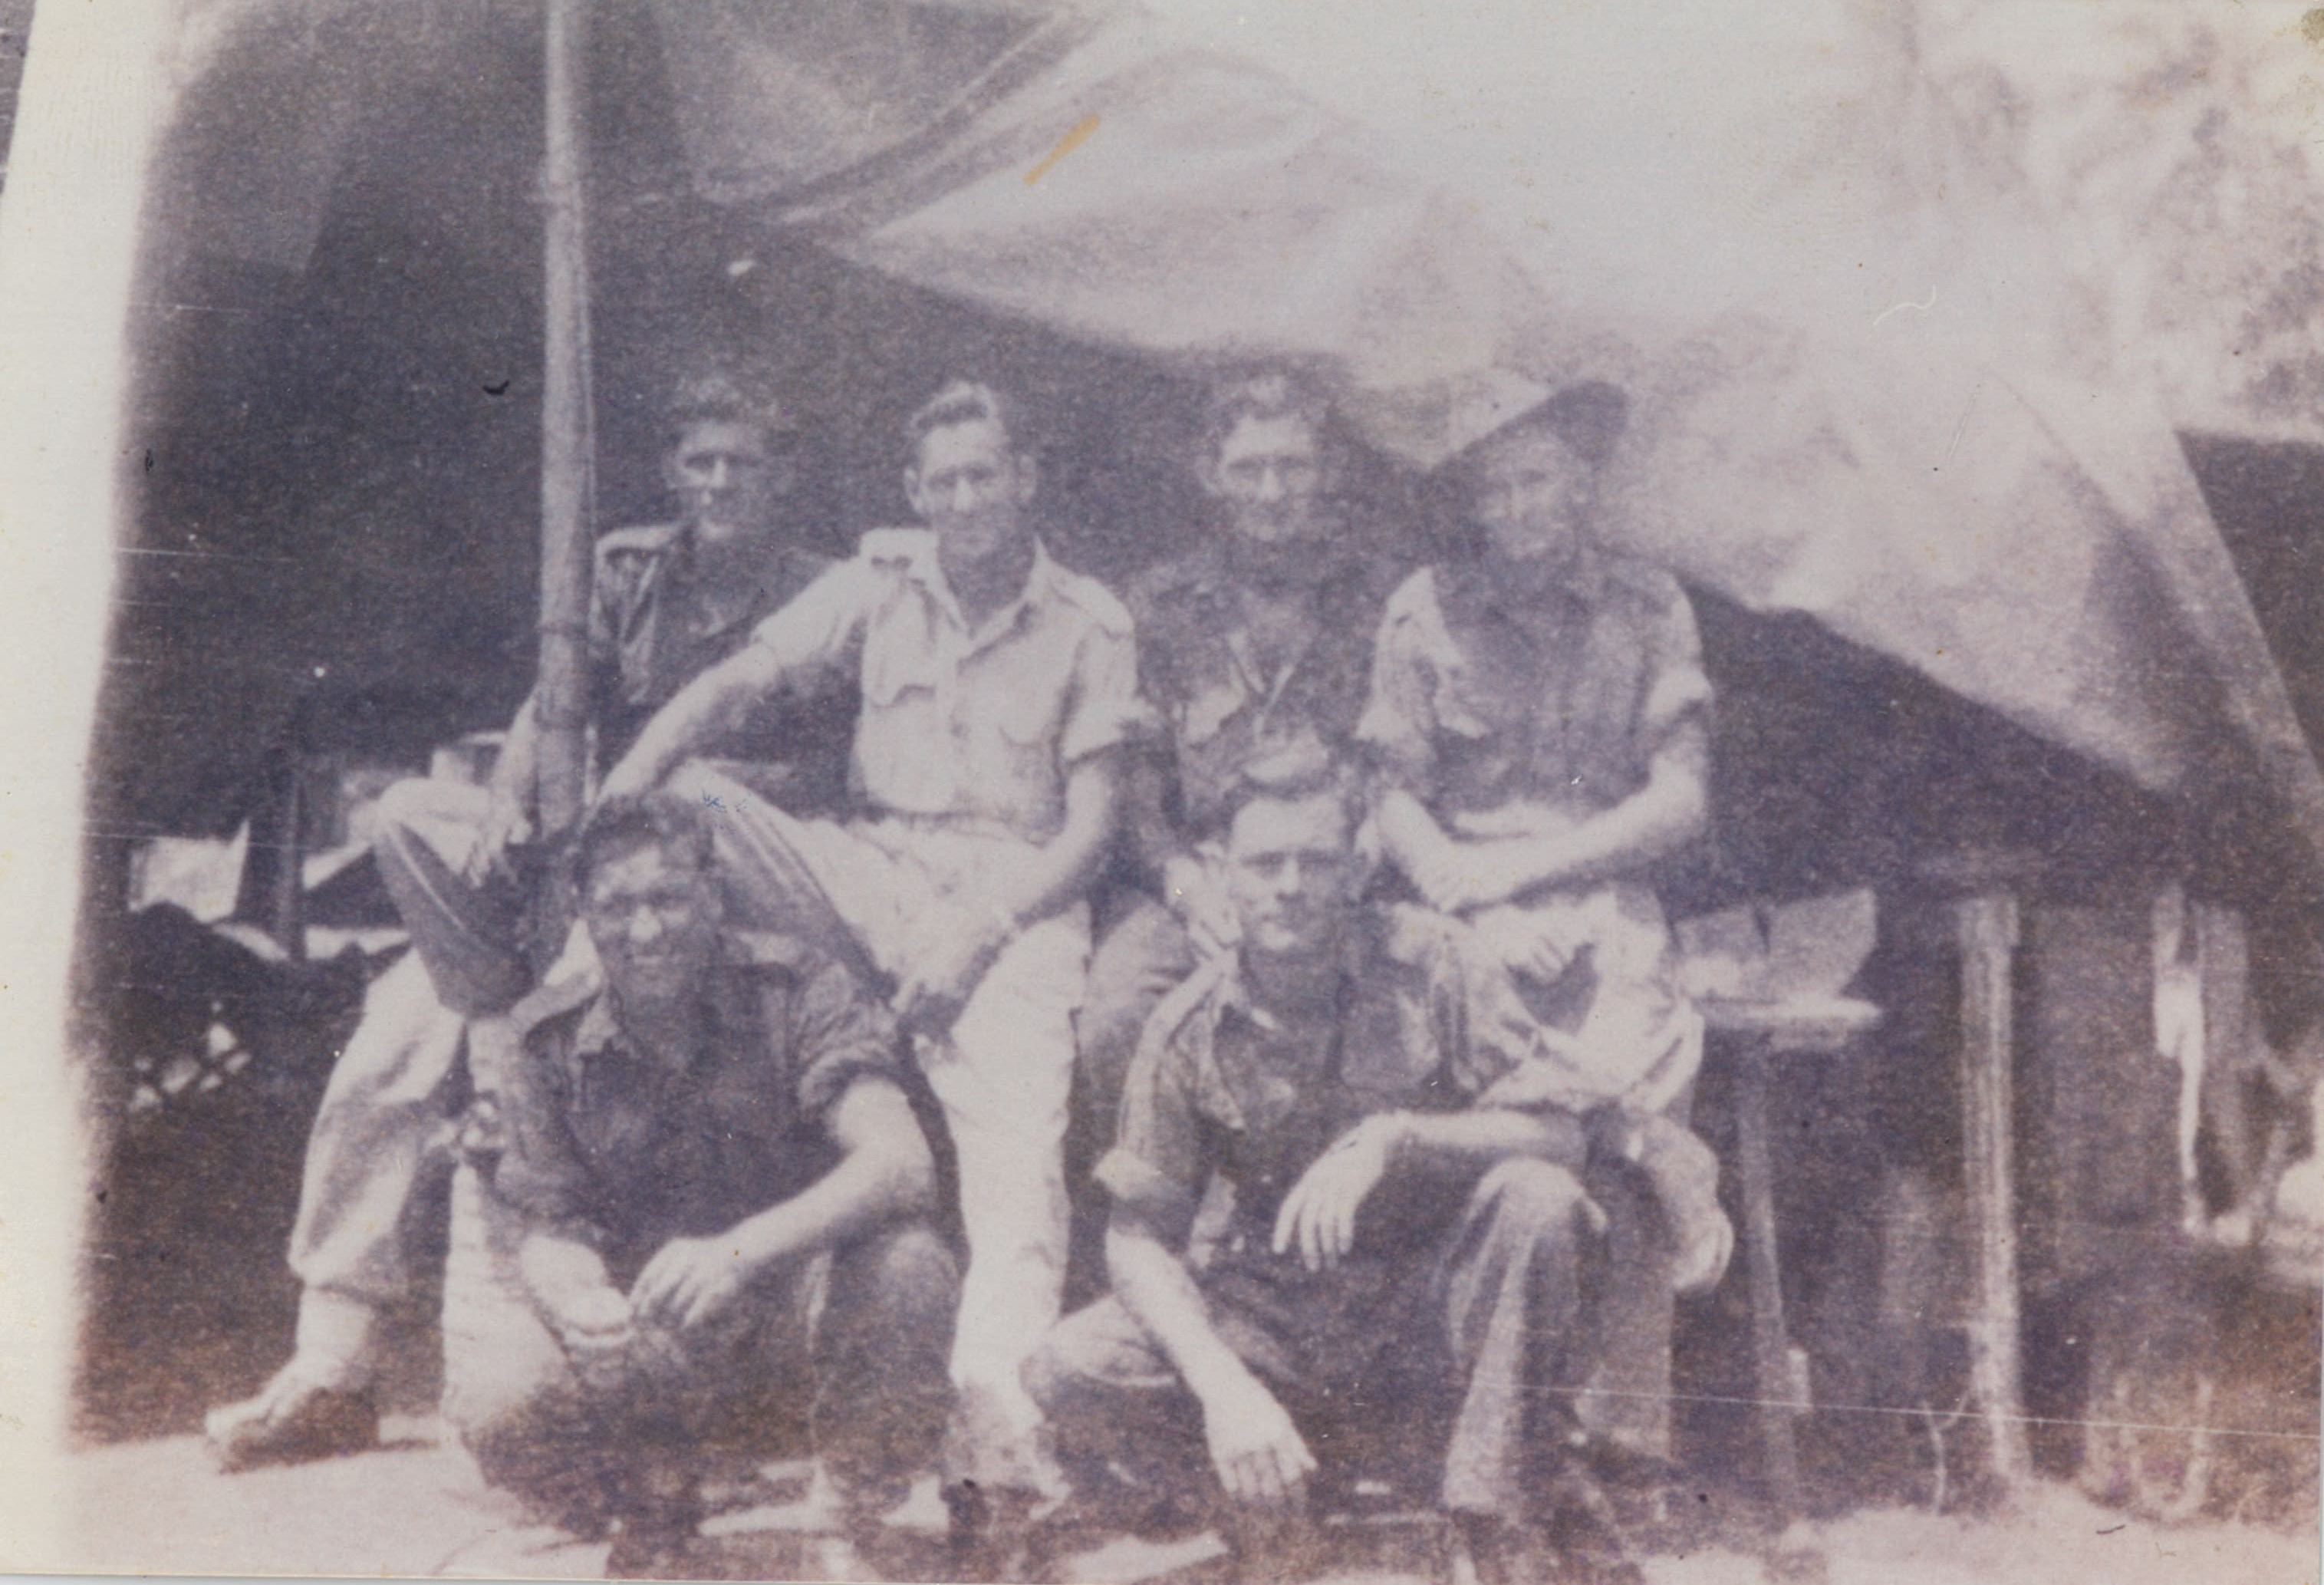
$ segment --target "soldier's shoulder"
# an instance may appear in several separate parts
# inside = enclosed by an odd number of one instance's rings
[[[728,969],[752,977],[774,977],[803,981],[814,976],[827,962],[799,937],[780,932],[730,925],[721,935],[722,961]]]
[[[1675,574],[1665,564],[1629,555],[1609,555],[1604,561],[1605,584],[1612,596],[1649,610],[1665,610],[1690,603]]]
[[[629,559],[650,559],[665,553],[676,544],[682,532],[680,525],[674,524],[657,524],[615,528],[599,536],[595,542],[595,554],[601,564]]]
[[[1135,629],[1130,610],[1111,589],[1095,579],[1056,564],[1053,585],[1060,598],[1079,611],[1102,631],[1116,638],[1128,638]]]
[[[1191,1053],[1196,1045],[1207,1041],[1227,998],[1232,994],[1235,980],[1231,959],[1216,957],[1204,962],[1163,996],[1148,1019],[1140,1043],[1140,1052]]]
[[[859,542],[854,561],[866,566],[888,572],[902,572],[935,554],[936,538],[931,530],[906,527],[883,527],[866,530]]]

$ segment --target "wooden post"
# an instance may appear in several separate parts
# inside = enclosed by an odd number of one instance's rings
[[[1954,911],[1961,963],[1963,1037],[1961,1061],[1965,1182],[1975,1243],[1974,1312],[1969,1328],[1972,1392],[1987,1436],[1994,1475],[2007,1488],[2018,1487],[2031,1476],[2031,1458],[2022,1406],[2014,1145],[2014,959],[2019,938],[2018,904],[2008,893],[1983,893],[1957,901]]]
[[[1793,1416],[1808,1405],[1794,1400],[1790,1339],[1784,1320],[1769,1143],[1767,1044],[1764,1037],[1749,1037],[1736,1071],[1735,1106],[1738,1173],[1745,1219],[1743,1241],[1749,1283],[1758,1416],[1766,1466],[1766,1491],[1782,1524],[1801,1517],[1803,1508]]]
[[[540,830],[551,836],[571,830],[584,811],[586,748],[586,624],[594,551],[588,516],[591,468],[589,303],[584,200],[587,0],[546,0],[545,155],[543,171],[546,331],[542,422],[540,612],[537,702],[539,715],[538,806]]]

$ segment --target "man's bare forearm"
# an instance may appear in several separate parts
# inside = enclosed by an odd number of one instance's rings
[[[1088,759],[1074,768],[1066,784],[1065,820],[1057,834],[1007,873],[994,876],[991,902],[996,913],[1019,928],[1052,914],[1084,896],[1102,866],[1113,835],[1120,797],[1123,750],[1114,749]]]
[[[927,1212],[934,1206],[936,1189],[933,1162],[918,1122],[899,1091],[858,1084],[834,1107],[832,1128],[844,1153],[832,1170],[795,1196],[738,1224],[728,1235],[736,1255],[755,1274],[783,1260],[814,1254],[883,1222]]]
[[[1175,1365],[1190,1390],[1204,1404],[1251,1380],[1250,1370],[1213,1330],[1204,1300],[1183,1260],[1152,1230],[1118,1211],[1108,1228],[1106,1246],[1108,1270],[1117,1297]]]
[[[1375,812],[1375,823],[1387,857],[1410,873],[1418,856],[1431,845],[1447,840],[1448,837],[1420,799],[1403,788],[1391,788],[1380,795]]]
[[[781,668],[771,654],[751,644],[692,680],[652,717],[623,760],[605,777],[603,791],[605,796],[632,795],[651,790],[701,746],[738,728],[753,707],[774,692],[782,681]]]
[[[1565,832],[1550,837],[1515,839],[1496,847],[1496,854],[1521,878],[1511,893],[1521,901],[1526,893],[1547,888],[1581,885],[1623,877],[1673,853],[1701,835],[1708,825],[1708,800],[1702,775],[1682,764],[1658,762],[1646,785],[1628,798]]]
[[[1517,1158],[1536,1159],[1578,1169],[1587,1157],[1587,1138],[1580,1118],[1562,1110],[1528,1111],[1481,1106],[1459,1112],[1380,1114],[1357,1126],[1381,1128],[1387,1133],[1392,1162],[1420,1167],[1475,1167]]]
[[[1651,765],[1646,783],[1629,797],[1563,831],[1545,836],[1452,840],[1489,856],[1494,869],[1509,877],[1508,895],[1522,902],[1528,893],[1552,888],[1581,886],[1630,875],[1698,839],[1708,827],[1708,744],[1700,728],[1688,728],[1664,747]],[[1380,811],[1380,828],[1392,855],[1446,836],[1424,807],[1407,793],[1391,793]]]

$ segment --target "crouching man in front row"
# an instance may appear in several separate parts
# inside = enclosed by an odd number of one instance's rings
[[[891,1020],[843,969],[784,940],[725,929],[705,810],[673,793],[656,793],[601,817],[584,831],[576,863],[583,911],[603,970],[538,991],[517,1008],[522,1047],[501,1094],[499,1135],[460,1175],[446,1302],[447,1413],[487,1477],[584,1535],[616,1528],[616,1572],[683,1569],[695,1532],[702,1450],[807,1408],[835,1547],[863,1539],[934,1458],[950,1404],[945,1366],[959,1284],[954,1257],[934,1228],[936,1175]]]
[[[1126,1522],[1160,1500],[1214,1508],[1242,1550],[1247,1578],[1299,1570],[1308,1497],[1366,1472],[1427,1470],[1478,1574],[1487,1580],[1639,1578],[1605,1515],[1572,1400],[1588,1376],[1601,1296],[1613,1284],[1671,1282],[1702,1220],[1717,1218],[1714,1163],[1689,1135],[1697,1170],[1659,1200],[1603,1119],[1521,1099],[1544,1089],[1504,1045],[1480,1038],[1497,1017],[1478,998],[1502,994],[1496,964],[1465,962],[1466,937],[1425,910],[1360,908],[1356,809],[1328,765],[1279,763],[1251,767],[1227,830],[1226,880],[1242,932],[1238,953],[1208,963],[1159,1006],[1130,1071],[1118,1143],[1096,1171],[1114,1202],[1106,1250],[1115,1295],[1064,1321],[1027,1366],[1027,1386],[1047,1413],[1085,1522]],[[1199,1271],[1184,1256],[1197,1209],[1214,1174],[1233,1190],[1232,1222]],[[1644,1241],[1609,1237],[1609,1217],[1652,1223]]]

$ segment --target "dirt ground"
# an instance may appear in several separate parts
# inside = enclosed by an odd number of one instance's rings
[[[219,1476],[193,1436],[119,1443],[83,1453],[75,1460],[88,1547],[73,1566],[107,1571],[602,1578],[606,1550],[530,1526],[479,1482],[462,1452],[441,1442],[430,1418],[392,1417],[377,1452],[300,1467]],[[2319,1585],[2316,1536],[2223,1522],[2164,1529],[2094,1505],[2061,1485],[2033,1488],[2007,1515],[1974,1518],[1909,1509],[1868,1510],[1828,1523],[1813,1533],[1829,1563],[1829,1585],[1983,1585],[2000,1580],[2062,1585]],[[784,1526],[792,1515],[776,1503],[727,1513],[706,1527],[718,1538],[718,1572],[732,1578],[814,1578],[814,1565]],[[1167,1546],[1119,1541],[1070,1562],[1075,1579],[1124,1584],[1195,1572],[1219,1548],[1204,1537]],[[1750,1585],[1770,1575],[1748,1541],[1646,1560],[1653,1585]],[[1390,1559],[1327,1577],[1387,1583],[1426,1578]],[[938,1510],[927,1491],[904,1514],[932,1539]]]
[[[281,1260],[318,1073],[280,1085],[242,1084],[124,1138],[116,1152],[89,1265],[93,1293],[77,1400],[84,1449],[71,1460],[83,1551],[64,1566],[123,1573],[603,1577],[607,1550],[530,1525],[440,1435],[433,1414],[440,1349],[430,1325],[442,1239],[440,1203],[415,1207],[414,1264],[422,1274],[381,1384],[392,1413],[380,1451],[302,1467],[220,1476],[196,1433],[203,1408],[253,1391],[289,1353],[297,1289]],[[1825,1418],[1802,1443],[1804,1474],[1829,1507],[1811,1538],[1827,1585],[2317,1585],[2315,1302],[2262,1303],[2255,1289],[2219,1301],[2229,1323],[2213,1336],[2206,1364],[2223,1366],[2220,1399],[2189,1407],[2186,1422],[2238,1428],[2217,1448],[2215,1497],[2200,1522],[2164,1527],[2096,1504],[2055,1478],[2032,1487],[2011,1506],[1965,1511],[1959,1484],[1941,1514],[1944,1439],[1893,1409]],[[1696,1379],[1687,1477],[1708,1484],[1700,1513],[1644,1561],[1654,1585],[1741,1585],[1775,1577],[1748,1493],[1754,1485],[1757,1442],[1735,1380],[1711,1372]],[[796,1466],[774,1466],[737,1489],[706,1529],[717,1544],[710,1568],[728,1579],[822,1578],[800,1538]],[[1071,1577],[1094,1582],[1167,1579],[1216,1585],[1217,1540],[1204,1535],[1166,1546],[1118,1539],[1066,1560]],[[1316,1579],[1425,1581],[1427,1538],[1387,1532],[1356,1537],[1344,1567]],[[904,1514],[886,1570],[896,1579],[943,1578],[942,1512],[930,1484]],[[2036,1426],[2036,1463],[2054,1477],[2070,1473],[2081,1447],[2078,1426]],[[1697,1316],[1705,1358],[1735,1353],[1743,1319],[1712,1305]],[[1849,1389],[1819,1402],[1867,1403]],[[2034,1414],[2071,1414],[2034,1400]],[[1935,1442],[1937,1478],[1923,1466]]]

